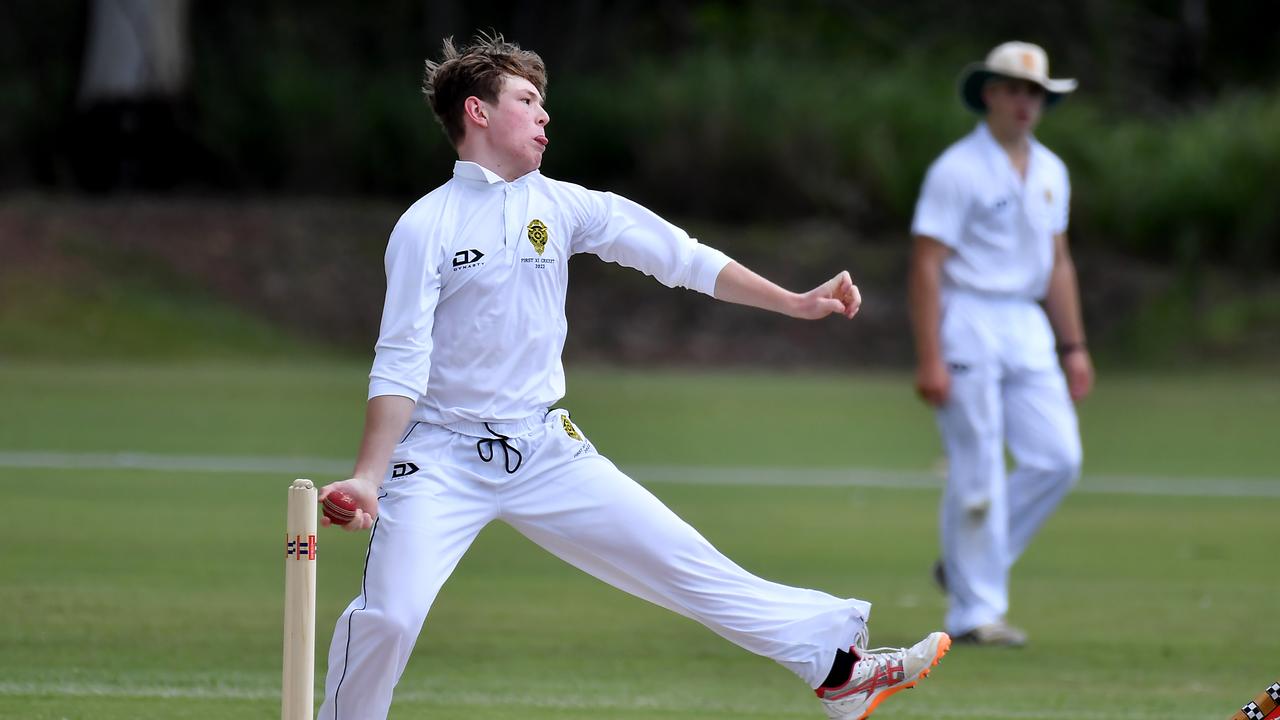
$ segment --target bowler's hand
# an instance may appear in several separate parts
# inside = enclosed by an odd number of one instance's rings
[[[370,481],[358,478],[351,478],[346,480],[332,483],[323,487],[318,494],[318,501],[322,504],[325,498],[332,492],[341,491],[346,493],[356,500],[357,507],[353,519],[345,525],[339,526],[348,531],[366,530],[372,527],[373,523],[377,516],[377,485]],[[334,525],[329,518],[321,514],[320,521],[321,525],[327,526]]]
[[[945,364],[940,360],[918,363],[915,384],[918,395],[927,403],[936,407],[940,407],[946,404],[949,396],[950,376]]]
[[[1067,353],[1061,358],[1061,362],[1067,382],[1070,396],[1075,403],[1084,399],[1091,391],[1094,381],[1094,370],[1089,352],[1084,347]]]
[[[794,316],[805,319],[819,319],[838,312],[851,320],[858,311],[861,304],[861,296],[848,271],[841,271],[835,277],[801,296]]]

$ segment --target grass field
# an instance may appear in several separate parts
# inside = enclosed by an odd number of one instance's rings
[[[316,481],[336,480],[358,440],[365,367],[337,363],[302,367],[276,363],[53,366],[0,364],[0,487],[9,510],[0,532],[0,719],[278,718],[282,574],[279,548],[286,486],[306,469],[337,467]],[[1082,409],[1087,476],[1015,571],[1012,620],[1028,628],[1034,644],[1022,651],[956,649],[926,683],[884,705],[875,718],[1122,720],[1224,718],[1280,675],[1274,568],[1280,549],[1280,476],[1275,426],[1280,414],[1280,378],[1209,375],[1107,377]],[[906,377],[575,372],[566,405],[600,449],[631,471],[740,564],[764,577],[873,601],[872,645],[906,645],[938,625],[944,607],[927,574],[936,552],[937,444],[930,415],[911,399]],[[802,683],[769,661],[749,655],[690,622],[609,588],[546,555],[503,525],[488,528],[445,587],[397,693],[392,718],[820,718],[821,710]],[[321,540],[318,643],[321,669],[333,620],[358,589],[362,539],[326,530]]]

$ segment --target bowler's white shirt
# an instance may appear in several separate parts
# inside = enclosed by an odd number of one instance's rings
[[[561,355],[567,331],[565,303],[570,255],[583,252],[645,272],[669,287],[680,286],[712,295],[717,277],[730,258],[696,240],[640,205],[618,196],[547,178],[536,171],[509,183],[476,163],[457,161],[453,178],[412,205],[402,216],[391,234],[385,257],[387,288],[380,333],[370,377],[369,396],[398,395],[417,401],[413,419],[437,424],[517,421],[547,408],[564,396],[565,384]]]
[[[942,264],[942,289],[1038,300],[1045,296],[1054,258],[1054,236],[1067,231],[1070,187],[1066,166],[1056,155],[1032,138],[1025,180],[1020,176],[983,121],[974,131],[948,148],[929,168],[915,211],[911,234],[932,237],[954,250]]]

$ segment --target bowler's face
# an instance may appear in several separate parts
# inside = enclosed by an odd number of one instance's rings
[[[524,77],[507,76],[504,80],[495,104],[490,104],[490,130],[494,148],[500,155],[499,161],[504,167],[494,169],[506,178],[513,178],[521,176],[539,168],[548,140],[545,129],[550,117],[543,107],[543,99],[534,85]]]
[[[989,125],[1005,134],[1021,134],[1030,133],[1038,123],[1042,113],[1046,93],[1039,85],[1025,80],[1005,79],[994,79],[986,84],[983,91],[983,97],[988,109],[987,117]]]

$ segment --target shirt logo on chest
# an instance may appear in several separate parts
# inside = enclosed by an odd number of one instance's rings
[[[548,228],[540,219],[534,219],[527,225],[527,237],[540,257],[545,250],[548,240]]]
[[[452,265],[454,271],[478,266],[484,264],[479,261],[486,256],[478,249],[468,249],[456,252],[453,256]]]

